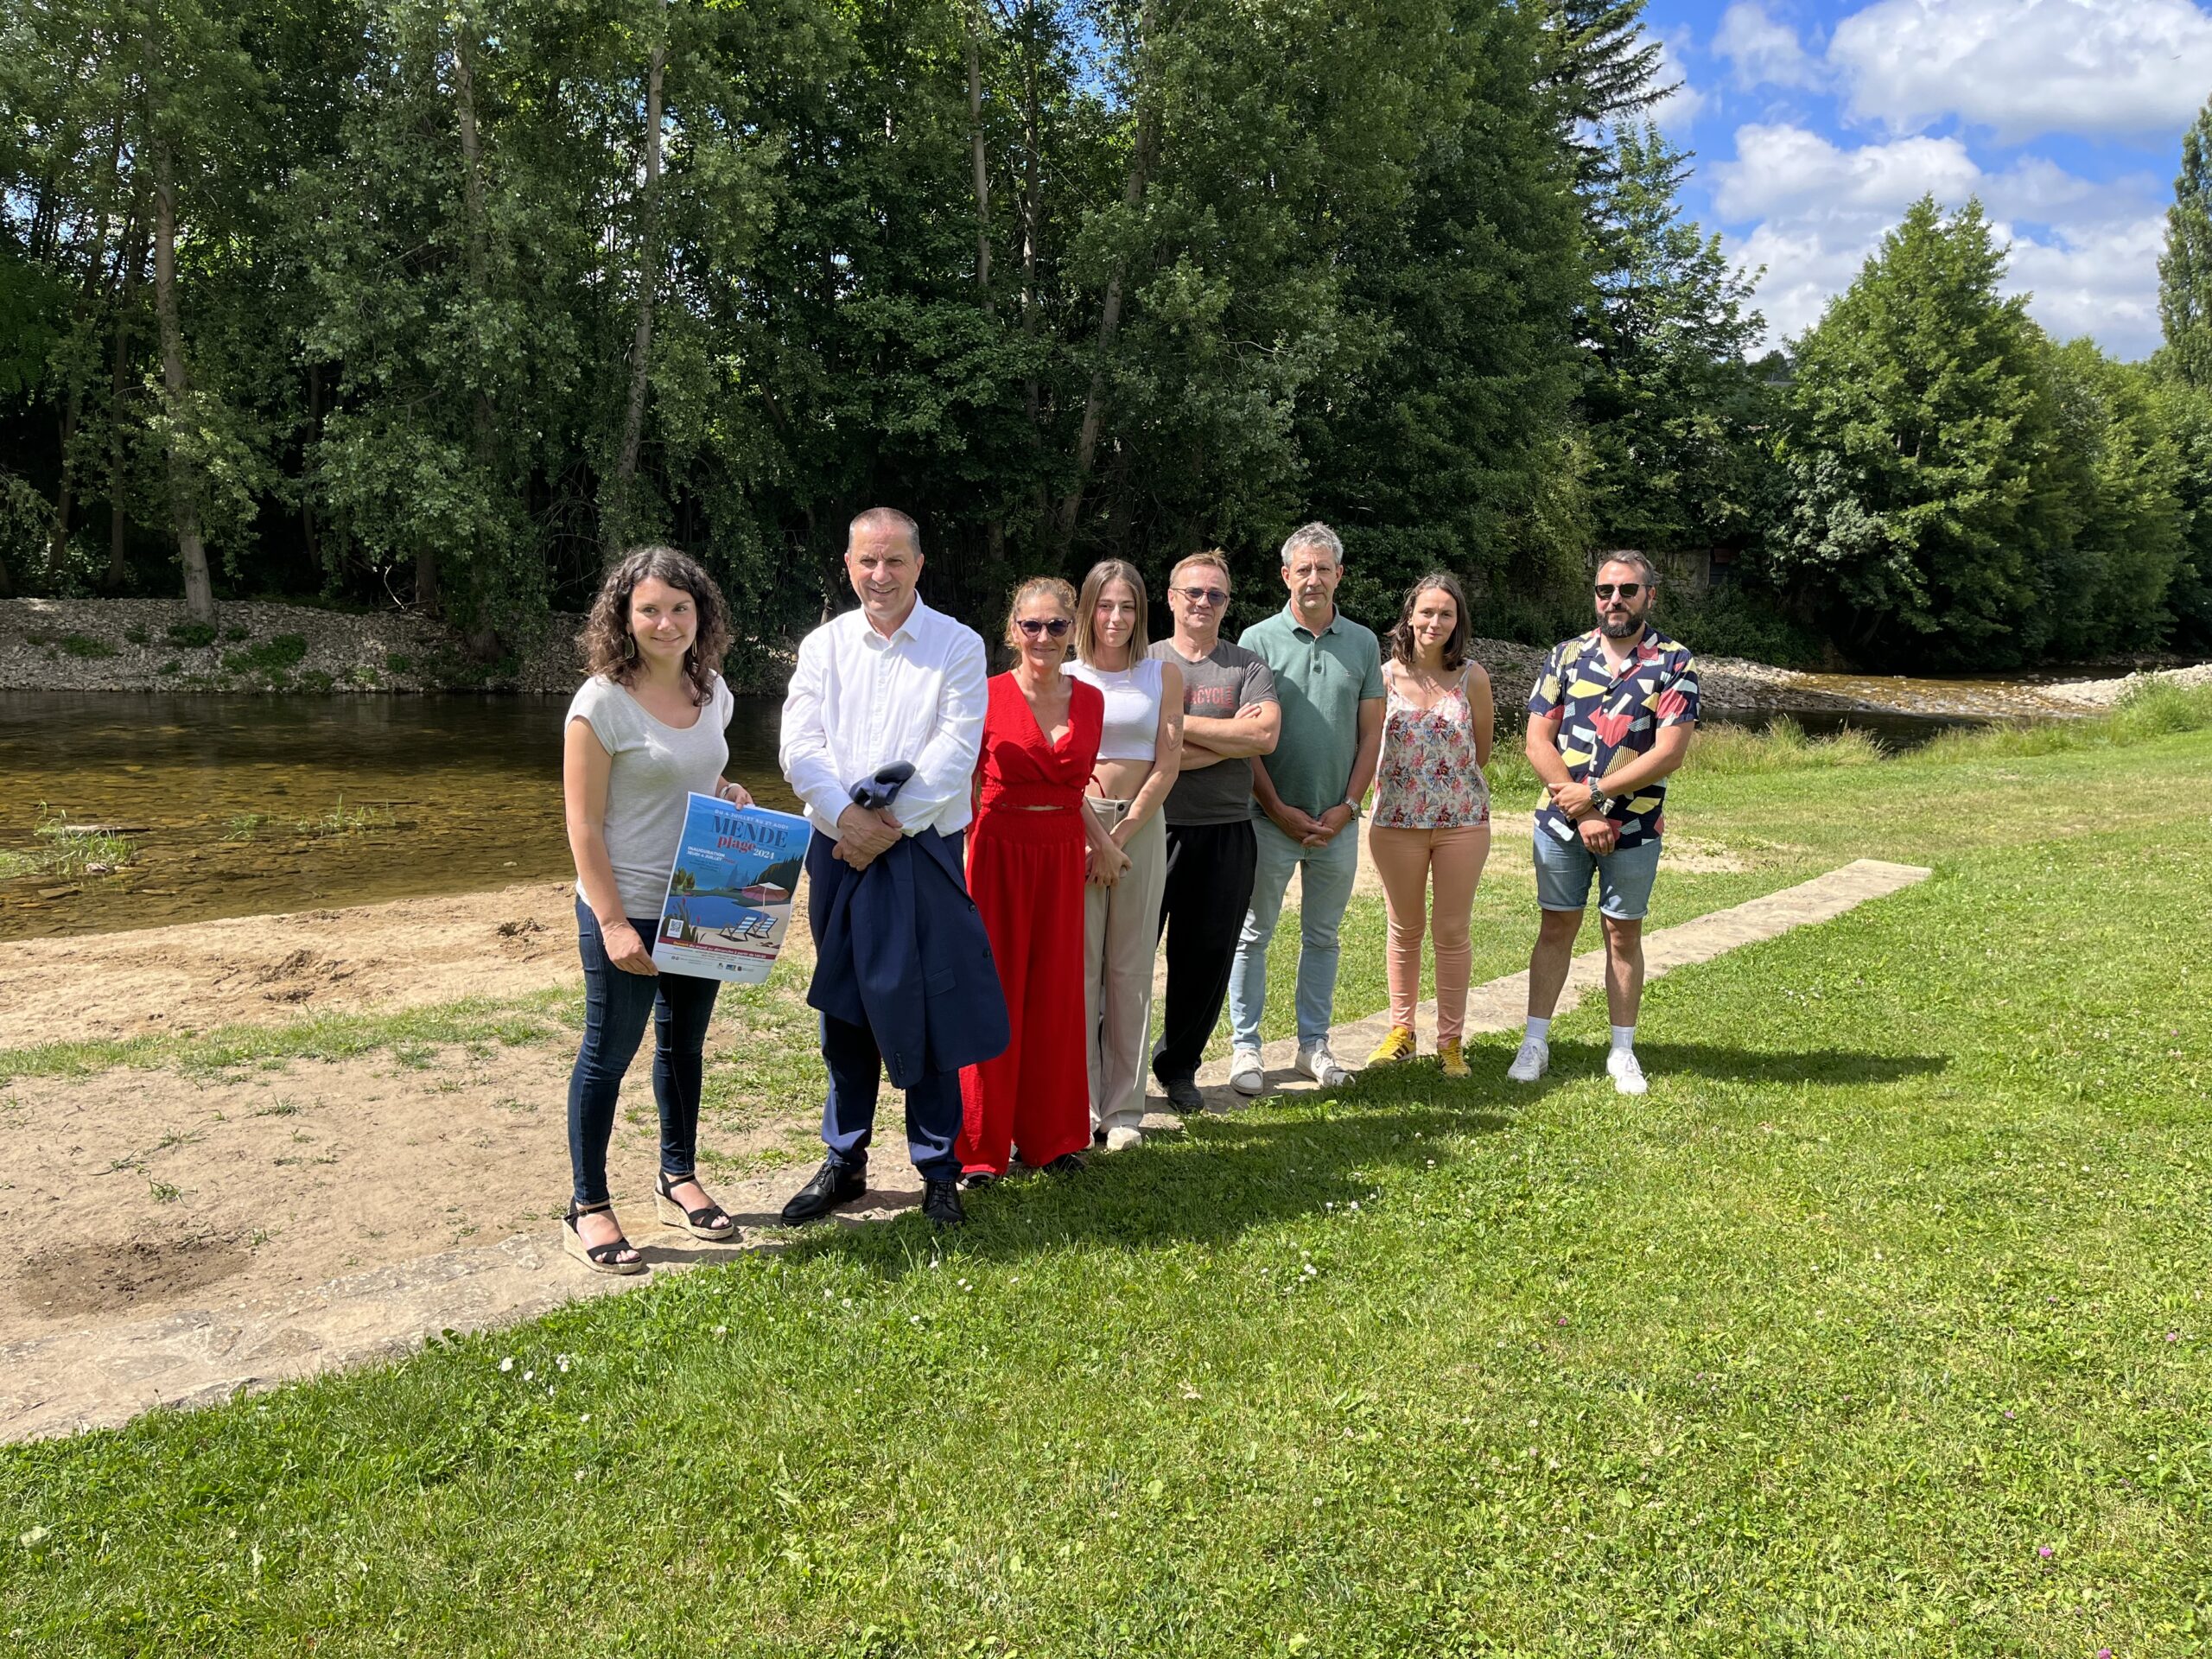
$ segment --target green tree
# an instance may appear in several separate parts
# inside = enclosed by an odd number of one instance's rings
[[[2041,560],[2050,550],[2035,505],[2050,454],[2052,413],[2042,386],[2041,335],[2026,316],[2024,299],[1999,295],[2005,258],[1975,200],[1947,219],[1931,198],[1921,199],[1798,346],[1781,458],[1787,470],[1788,513],[1769,538],[1777,566],[1797,581],[1847,651],[1872,661],[2006,665],[2037,657],[2048,638]]]
[[[1677,196],[1688,159],[1649,124],[1614,130],[1607,182],[1597,194],[1595,273],[1581,330],[1588,346],[1578,407],[1591,448],[1586,482],[1599,543],[1661,551],[1746,543],[1754,526],[1766,429],[1773,415],[1769,384],[1745,356],[1764,333],[1764,319],[1751,306],[1754,282],[1732,269],[1719,243],[1682,217]]]
[[[2159,259],[2160,313],[2166,355],[2174,372],[2189,385],[2212,388],[2212,104],[2208,104],[2183,137],[2181,170],[2175,182],[2175,200],[2168,210],[2165,247]]]
[[[2158,401],[2155,378],[2145,366],[2113,362],[2086,337],[2049,349],[2044,375],[2055,409],[2054,453],[2047,475],[2065,494],[2048,509],[2063,530],[2061,555],[2045,559],[2046,599],[2053,655],[2076,660],[2103,652],[2153,650],[2164,643],[2174,620],[2169,607],[2170,590],[2184,556],[2185,518],[2181,505],[2182,454]]]
[[[1589,546],[1568,405],[1574,387],[1573,318],[1586,290],[1573,175],[1558,98],[1544,79],[1546,43],[1540,22],[1524,9],[1482,0],[1459,0],[1445,13],[1412,103],[1427,114],[1402,209],[1363,221],[1349,251],[1347,321],[1382,346],[1371,364],[1304,405],[1300,432],[1316,508],[1347,537],[1346,609],[1371,619],[1394,614],[1402,588],[1430,569],[1450,569],[1466,579],[1481,626],[1498,632],[1533,612],[1533,597],[1560,586]],[[1275,580],[1271,547],[1263,574]]]

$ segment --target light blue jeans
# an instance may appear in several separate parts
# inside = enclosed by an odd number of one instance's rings
[[[1262,816],[1254,820],[1257,856],[1254,890],[1232,963],[1228,1001],[1234,1045],[1256,1048],[1267,990],[1267,956],[1293,872],[1300,872],[1300,944],[1296,978],[1297,1034],[1301,1046],[1323,1041],[1329,1034],[1339,957],[1339,926],[1353,888],[1357,866],[1360,827],[1356,818],[1324,847],[1311,849],[1291,837]]]

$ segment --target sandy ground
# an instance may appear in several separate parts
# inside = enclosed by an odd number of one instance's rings
[[[0,1007],[7,1009],[5,1045],[10,1047],[208,1030],[231,1024],[275,1025],[312,1014],[425,1006],[473,996],[510,997],[578,979],[571,884],[543,882],[466,895],[424,898],[353,908],[226,919],[121,933],[0,943]]]
[[[569,1185],[563,1105],[573,1047],[556,1039],[527,1046],[434,1045],[337,1061],[271,1060],[205,1073],[118,1066],[82,1077],[20,1077],[0,1085],[0,1123],[16,1147],[0,1184],[0,1233],[19,1242],[0,1274],[0,1347],[93,1318],[140,1313],[184,1300],[270,1295],[540,1226],[558,1214]],[[380,1012],[580,984],[570,886],[543,882],[463,896],[204,923],[115,935],[0,944],[0,1006],[9,1009],[5,1046],[283,1025],[321,1015]],[[649,1231],[656,1147],[646,1043],[626,1084],[609,1167],[633,1231]],[[714,1125],[714,1153],[731,1164],[780,1148],[800,1123],[786,1115]],[[802,922],[777,978],[803,988],[810,956]],[[710,1052],[738,1035],[726,1008]]]

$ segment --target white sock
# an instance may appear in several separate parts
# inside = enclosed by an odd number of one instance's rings
[[[1614,1025],[1610,1027],[1611,1033],[1611,1046],[1614,1052],[1631,1052],[1636,1028],[1633,1025],[1626,1026]]]
[[[1548,1045],[1548,1033],[1552,1020],[1548,1017],[1539,1017],[1532,1015],[1527,1018],[1525,1039]]]

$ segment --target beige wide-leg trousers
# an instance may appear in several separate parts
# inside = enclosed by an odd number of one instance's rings
[[[1094,1130],[1140,1127],[1144,1110],[1154,960],[1166,870],[1165,819],[1156,810],[1125,847],[1131,866],[1113,887],[1085,887],[1085,988],[1090,1109]],[[1090,798],[1089,804],[1109,831],[1127,816],[1129,802]]]

